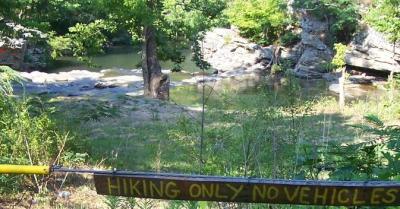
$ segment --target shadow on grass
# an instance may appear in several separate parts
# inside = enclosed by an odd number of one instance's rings
[[[77,152],[89,153],[88,164],[95,165],[101,163],[104,167],[124,170],[190,173],[200,173],[212,175],[243,176],[250,176],[274,178],[297,178],[305,161],[310,158],[318,161],[322,154],[329,153],[331,143],[351,142],[363,137],[349,125],[350,118],[341,114],[337,111],[316,111],[315,104],[324,105],[324,99],[331,105],[333,99],[327,99],[328,92],[324,82],[299,80],[291,77],[278,77],[272,82],[239,90],[216,90],[211,86],[206,87],[206,115],[204,139],[204,156],[200,156],[201,119],[200,114],[193,116],[177,105],[138,97],[119,95],[116,100],[109,101],[95,98],[76,97],[56,99],[52,105],[57,106],[59,110],[54,116],[61,126],[76,136],[70,147]],[[178,104],[197,105],[201,104],[201,93],[197,87],[188,86],[173,89],[172,100]],[[205,159],[201,164],[200,158]],[[49,97],[49,101],[55,100]]]
[[[178,116],[176,120],[170,122],[160,121],[149,121],[138,124],[133,122],[131,118],[118,117],[113,119],[101,120],[93,126],[87,127],[92,131],[88,138],[88,151],[93,162],[104,161],[107,166],[125,170],[188,173],[201,173],[211,175],[238,176],[250,176],[276,178],[297,178],[297,174],[302,168],[302,159],[307,158],[303,155],[313,155],[312,151],[304,149],[310,145],[316,149],[329,152],[330,143],[350,142],[362,136],[348,125],[350,118],[337,113],[322,113],[313,111],[313,104],[325,95],[301,97],[294,95],[288,96],[283,88],[278,93],[274,91],[261,93],[264,85],[253,91],[245,91],[239,94],[221,93],[211,93],[208,102],[206,116],[203,163],[200,163],[200,116],[193,118],[184,115]],[[189,102],[199,101],[197,96],[189,97]],[[193,87],[190,87],[185,95],[192,95]]]
[[[80,145],[79,151],[89,153],[88,166],[101,164],[105,168],[115,168],[123,170],[185,173],[189,174],[198,173],[210,175],[235,176],[244,176],[287,179],[315,178],[312,173],[320,166],[325,166],[320,160],[330,153],[330,143],[351,142],[363,137],[350,126],[351,118],[343,115],[331,107],[334,99],[326,99],[327,93],[322,83],[306,90],[307,86],[291,85],[289,89],[285,87],[258,86],[247,90],[234,93],[229,91],[212,91],[208,87],[204,144],[204,162],[200,162],[200,114],[193,117],[175,111],[172,118],[157,118],[158,107],[172,105],[142,98],[120,97],[117,102],[103,102],[80,99],[56,101],[63,107],[56,118],[63,121],[66,129],[76,135]],[[201,102],[201,94],[196,87],[183,87],[172,94],[173,101],[179,104],[200,106]],[[147,121],[132,113],[148,110]],[[108,115],[102,115],[96,105],[108,106]],[[249,208],[269,208],[264,204],[251,204]],[[316,110],[316,104],[327,107],[322,111]],[[295,206],[282,206],[281,208],[302,208]],[[95,114],[99,117],[82,117]],[[72,178],[70,183],[77,183]],[[313,164],[309,166],[310,159]]]

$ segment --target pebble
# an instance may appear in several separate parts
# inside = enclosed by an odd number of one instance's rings
[[[65,199],[68,199],[71,195],[71,193],[67,191],[62,191],[58,193],[58,197]]]

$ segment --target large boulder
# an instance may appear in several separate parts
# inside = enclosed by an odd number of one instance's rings
[[[400,72],[400,46],[399,44],[394,48],[393,44],[389,43],[385,38],[383,34],[369,27],[367,27],[357,34],[353,39],[350,45],[350,48],[346,54],[346,61],[347,65],[363,68],[381,71],[389,71]],[[393,56],[393,49],[395,49],[395,56]]]
[[[17,39],[5,37],[4,37],[0,39],[0,65],[6,65],[11,67],[15,69],[21,69],[23,65],[24,61],[24,57],[26,52],[27,44],[26,45],[26,40],[22,39]]]
[[[11,67],[15,69],[28,71],[37,70],[41,70],[48,66],[47,65],[49,60],[49,48],[47,42],[47,35],[38,30],[27,28],[18,24],[9,22],[4,24],[4,27],[8,30],[12,31],[11,38],[4,35],[0,37],[0,65],[6,65]]]
[[[263,71],[272,58],[273,54],[271,48],[262,47],[256,44],[250,42],[246,39],[240,36],[237,30],[233,29],[220,28],[216,28],[211,31],[207,32],[201,44],[205,60],[209,63],[213,69],[221,72],[230,71]]]
[[[300,42],[294,45],[294,46],[282,48],[280,59],[282,63],[283,60],[290,61],[291,67],[292,67],[297,64],[297,63],[300,59],[303,53],[303,46]]]
[[[294,72],[298,77],[307,78],[321,78],[326,71],[328,70],[324,67],[326,63],[330,63],[333,57],[333,53],[331,49],[327,46],[326,41],[328,31],[329,31],[327,22],[319,20],[306,13],[302,14],[301,27],[302,29],[300,46],[296,46],[302,50],[296,50],[301,52],[301,55],[295,67]]]

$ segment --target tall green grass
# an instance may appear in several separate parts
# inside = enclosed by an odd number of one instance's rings
[[[89,105],[81,105],[70,103],[69,109],[73,109],[76,114],[69,113],[68,117],[74,122],[70,127],[70,131],[79,130],[80,139],[85,139],[83,150],[89,154],[89,167],[101,163],[104,167],[142,171],[189,173],[198,173],[210,175],[237,176],[294,179],[339,179],[343,180],[396,179],[397,172],[381,172],[383,168],[394,169],[396,154],[391,158],[383,156],[383,151],[387,150],[388,145],[372,147],[364,145],[383,137],[387,137],[387,131],[380,135],[360,127],[360,125],[370,125],[370,121],[363,116],[368,115],[378,115],[384,125],[378,128],[379,130],[399,122],[400,99],[396,97],[393,103],[386,101],[383,94],[381,99],[373,98],[349,101],[344,110],[340,111],[336,98],[323,93],[315,93],[315,89],[305,90],[296,78],[287,75],[281,87],[274,89],[266,85],[261,85],[256,89],[244,92],[228,91],[207,93],[210,97],[206,106],[205,141],[203,162],[200,162],[200,118],[196,112],[193,116],[184,114],[168,121],[150,119],[140,123],[129,115],[130,111],[138,111],[128,107],[119,108],[118,104],[113,104],[113,108],[121,110],[116,118],[114,114],[97,114],[105,108],[93,108]],[[197,106],[200,98],[193,87],[181,87],[175,93],[182,96],[175,99],[176,103]],[[253,204],[244,206],[231,204],[231,207],[268,208],[268,205]],[[168,208],[181,207],[189,203],[172,201],[168,203]],[[100,117],[82,117],[81,112],[86,112]],[[210,208],[217,208],[219,203],[209,203]],[[393,145],[399,139],[391,136],[390,140]],[[298,208],[294,206],[281,206],[278,208]],[[114,199],[110,199],[109,204],[113,203]],[[388,162],[392,160],[392,164],[379,162]],[[157,102],[153,101],[156,109]]]
[[[252,176],[272,178],[321,179],[328,179],[331,173],[338,170],[336,154],[343,145],[374,140],[376,136],[358,128],[354,125],[367,123],[363,116],[373,114],[377,115],[389,124],[398,121],[399,115],[397,103],[388,103],[384,100],[374,99],[355,100],[348,103],[345,109],[341,113],[337,102],[334,97],[323,94],[307,94],[301,86],[296,78],[288,76],[285,83],[280,88],[275,90],[262,85],[256,90],[249,92],[215,92],[211,94],[207,104],[205,131],[204,162],[200,162],[200,117],[191,117],[184,114],[169,122],[161,121],[146,121],[141,124],[134,124],[132,119],[128,117],[120,117],[112,119],[101,119],[95,122],[84,122],[81,130],[89,140],[87,149],[93,162],[103,162],[114,167],[133,170],[190,173],[200,173],[212,175],[245,176]],[[199,99],[195,96],[185,100],[174,100],[186,104],[193,102],[196,106]],[[186,95],[193,92],[193,87],[188,87],[187,94],[182,86],[179,93]],[[362,156],[366,153],[361,150],[354,154]]]
[[[49,165],[62,162],[65,153],[68,149],[65,145],[70,142],[71,138],[65,133],[58,131],[56,125],[50,118],[51,110],[45,108],[43,104],[38,98],[26,96],[23,92],[19,95],[14,94],[13,85],[22,85],[21,79],[15,71],[8,67],[0,65],[0,164]],[[44,191],[46,182],[39,176],[7,175],[0,175],[0,194],[10,194],[25,190],[39,192]]]

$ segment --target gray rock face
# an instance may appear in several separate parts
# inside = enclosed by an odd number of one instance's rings
[[[143,85],[142,72],[138,69],[129,70],[121,69],[108,69],[101,72],[91,72],[84,70],[75,70],[67,72],[53,73],[47,73],[35,71],[30,73],[22,72],[20,74],[25,80],[25,89],[27,93],[60,95],[65,96],[102,96],[119,95],[131,92],[139,95],[142,94]],[[109,77],[105,76],[111,71],[119,76]]]
[[[32,29],[27,28],[17,24],[11,23],[6,23],[6,27],[9,27],[17,35],[15,36],[21,38],[0,37],[0,64],[9,66],[15,69],[31,71],[32,70],[44,69],[47,65],[49,54],[47,47],[46,39],[46,35],[40,31]]]
[[[23,70],[31,71],[34,70],[41,70],[45,69],[48,65],[49,55],[49,51],[48,47],[34,44],[28,44],[27,49],[25,53],[24,64]]]
[[[219,71],[244,71],[265,70],[266,66],[272,58],[272,52],[270,48],[265,48],[253,43],[251,43],[246,39],[242,38],[236,30],[221,28],[215,28],[215,29],[206,33],[202,44],[202,48],[205,60],[210,63],[212,68]]]
[[[15,69],[19,69],[23,66],[25,51],[26,53],[26,40],[22,39],[16,39],[5,37],[1,38],[0,36],[0,64],[9,66]]]
[[[98,72],[92,72],[85,70],[75,70],[67,72],[52,73],[48,73],[36,71],[30,72],[20,72],[20,75],[23,79],[24,89],[19,85],[15,85],[16,92],[20,93],[24,91],[31,94],[46,94],[54,96],[79,97],[96,98],[103,98],[109,100],[117,99],[120,95],[139,96],[143,95],[143,77],[141,69],[127,69],[114,68],[110,69],[105,69]],[[171,84],[173,87],[182,85],[182,83],[172,82]],[[162,71],[165,75],[171,72],[167,70]]]
[[[216,75],[214,79],[237,77],[241,75],[252,74],[259,72],[265,71],[273,59],[275,50],[274,46],[263,47],[250,42],[246,39],[241,37],[237,31],[233,29],[216,28],[206,34],[202,44],[205,60],[210,63]],[[333,52],[329,48],[324,42],[325,33],[327,32],[327,24],[323,22],[316,20],[311,17],[306,16],[302,22],[303,31],[301,35],[302,39],[301,42],[290,48],[282,48],[280,56],[281,60],[287,60],[295,66],[294,72],[298,77],[307,78],[321,78],[325,71],[323,64],[330,62],[333,56]]]
[[[346,54],[346,63],[349,65],[358,67],[371,69],[381,71],[389,71],[400,72],[400,45],[398,44],[395,48],[396,55],[393,57],[393,44],[389,43],[384,37],[384,35],[369,27],[364,30],[356,35],[350,45],[350,50]]]
[[[315,35],[305,32],[304,31],[301,35],[301,42],[304,46],[314,48],[322,51],[327,49],[328,47],[321,41],[317,35]]]
[[[48,36],[44,33],[38,30],[34,29],[27,28],[21,25],[10,22],[7,22],[9,23],[4,24],[16,33],[20,34],[18,35],[24,38],[31,38],[33,37],[42,38],[42,39],[47,37]]]
[[[6,37],[2,37],[0,40],[0,48],[9,48],[20,49],[24,48],[26,44],[26,40],[25,40],[21,38],[19,39]]]
[[[297,63],[302,55],[303,51],[303,47],[301,43],[299,43],[294,46],[290,48],[283,48],[281,54],[281,60],[284,59],[288,60],[294,65]]]
[[[307,14],[303,14],[301,24],[302,29],[301,36],[301,41],[297,51],[301,52],[301,55],[295,67],[294,72],[298,77],[307,78],[321,78],[326,71],[323,66],[325,63],[329,63],[333,57],[333,53],[331,49],[326,45],[325,40],[326,35],[328,31],[328,24],[313,17]]]

